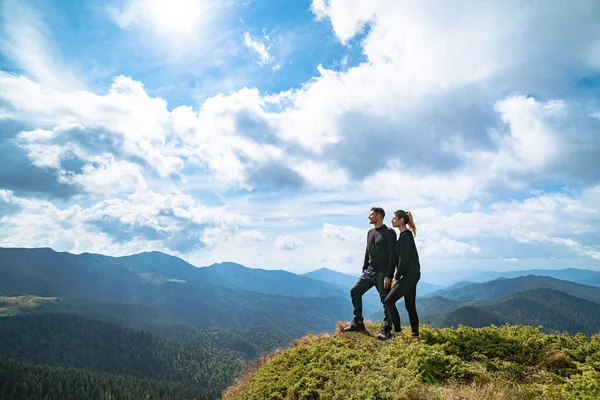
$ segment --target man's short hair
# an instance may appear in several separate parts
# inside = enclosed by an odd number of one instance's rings
[[[371,211],[373,211],[380,214],[382,217],[383,219],[385,216],[385,211],[380,207],[372,207]]]

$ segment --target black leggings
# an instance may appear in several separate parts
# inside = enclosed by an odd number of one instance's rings
[[[394,304],[401,298],[404,297],[405,305],[409,318],[413,335],[418,336],[419,334],[419,321],[416,309],[416,286],[421,277],[421,273],[411,273],[402,276],[396,285],[392,288],[390,292],[385,298],[384,303],[390,315],[395,331],[400,333],[401,329],[400,316]]]

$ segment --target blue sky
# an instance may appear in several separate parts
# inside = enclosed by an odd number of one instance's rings
[[[224,261],[236,261],[249,266],[303,272],[321,267],[357,274],[364,251],[369,209],[377,204],[390,214],[397,208],[412,210],[419,228],[417,239],[424,269],[431,274],[474,270],[580,267],[600,270],[600,8],[596,1],[538,3],[524,7],[520,1],[466,3],[338,0],[284,1],[221,0],[25,1],[1,0],[0,24],[0,221],[0,247],[50,247],[60,251],[122,255],[155,249],[177,255],[199,266]]]

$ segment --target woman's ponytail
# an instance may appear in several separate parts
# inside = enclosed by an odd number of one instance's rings
[[[406,212],[408,219],[407,224],[408,224],[415,237],[417,233],[417,228],[414,222],[413,216],[411,212],[409,211]]]

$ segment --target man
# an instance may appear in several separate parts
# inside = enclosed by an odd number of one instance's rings
[[[375,226],[368,231],[365,256],[361,275],[350,291],[354,312],[354,318],[351,324],[343,329],[344,332],[365,330],[362,312],[362,296],[370,289],[375,286],[380,296],[384,312],[383,328],[377,337],[383,340],[391,338],[392,325],[391,319],[384,301],[391,288],[395,268],[394,261],[392,256],[396,239],[396,231],[392,228],[388,228],[383,222],[385,215],[384,209],[378,207],[373,207],[368,217],[370,224]]]

